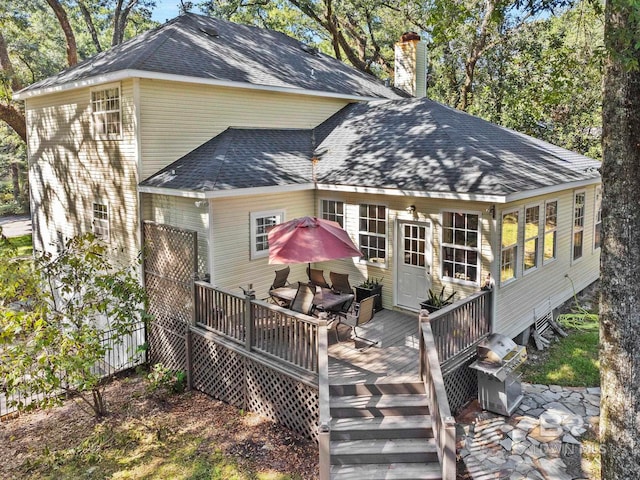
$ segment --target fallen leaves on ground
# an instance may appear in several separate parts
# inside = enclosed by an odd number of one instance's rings
[[[246,413],[202,393],[193,391],[178,395],[148,393],[144,379],[138,375],[114,380],[107,388],[108,416],[99,422],[89,416],[71,399],[58,408],[26,414],[0,423],[0,444],[2,448],[0,478],[111,478],[116,479],[155,478],[284,479],[314,479],[318,477],[317,447],[314,442],[252,413]]]

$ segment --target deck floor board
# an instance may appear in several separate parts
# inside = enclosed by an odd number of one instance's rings
[[[337,343],[333,326],[329,332],[329,376],[331,384],[358,383],[365,383],[385,381],[418,381],[418,359],[419,355],[418,328],[418,315],[386,309],[376,313],[372,321],[365,328],[359,329],[359,333],[366,338],[379,341],[379,344],[361,352],[354,349],[354,340],[349,338],[350,330],[346,325],[340,325],[338,331],[341,342]]]

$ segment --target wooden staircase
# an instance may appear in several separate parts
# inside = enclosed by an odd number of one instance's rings
[[[382,383],[330,385],[331,432],[330,437],[331,478],[339,480],[374,480],[383,479],[406,480],[410,479],[433,480],[442,478],[424,386],[422,382],[410,383]]]

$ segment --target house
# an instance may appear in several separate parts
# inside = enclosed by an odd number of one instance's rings
[[[489,275],[495,280],[494,329],[513,337],[529,327],[542,309],[557,306],[598,278],[601,216],[599,162],[419,97],[424,93],[424,44],[413,33],[403,37],[396,50],[398,88],[392,88],[283,34],[187,13],[155,29],[19,92],[17,98],[25,100],[35,248],[52,250],[62,239],[90,229],[131,257],[142,247],[141,223],[148,220],[198,231],[199,272],[217,286],[235,287],[252,283],[259,296],[265,297],[276,267],[268,264],[267,226],[304,215],[314,215],[339,221],[362,250],[363,258],[322,263],[317,267],[349,273],[354,284],[369,276],[382,280],[384,307],[416,310],[430,288],[456,292],[456,300],[479,290]],[[293,266],[292,278],[305,278],[304,265]]]

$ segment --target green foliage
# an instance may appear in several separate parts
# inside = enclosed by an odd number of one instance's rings
[[[445,297],[445,286],[443,286],[439,293],[437,293],[431,289],[428,290],[428,298],[426,302],[427,303],[435,307],[439,307],[440,308],[450,304],[457,292],[455,290],[449,295]]]
[[[382,278],[369,277],[359,286],[366,289],[372,289],[377,287],[382,284]]]
[[[7,394],[19,394],[22,399],[37,394],[44,397],[28,405],[17,401],[17,408],[28,408],[39,405],[46,406],[58,403],[57,393],[77,394],[93,411],[97,417],[106,414],[103,375],[97,367],[109,351],[119,347],[123,338],[137,330],[140,321],[147,321],[145,291],[139,283],[135,266],[116,266],[112,264],[108,250],[91,235],[87,234],[69,239],[60,255],[42,254],[32,261],[2,258],[7,267],[0,275],[0,378],[4,378]]]
[[[173,371],[166,367],[161,363],[157,363],[152,366],[151,372],[147,375],[148,385],[148,389],[151,391],[163,390],[170,393],[183,393],[186,387],[186,373],[183,371]]]

